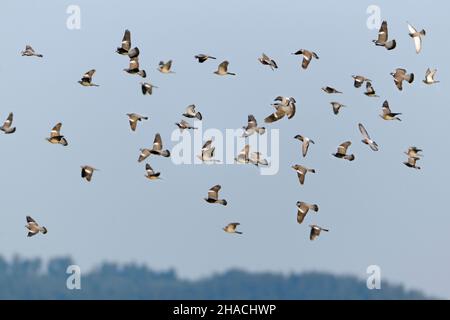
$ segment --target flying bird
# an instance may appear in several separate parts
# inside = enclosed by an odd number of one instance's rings
[[[140,121],[144,120],[148,120],[148,118],[147,116],[143,116],[135,113],[127,113],[127,115],[129,119],[129,123],[132,131],[135,131],[137,126],[137,123]]]
[[[139,60],[139,56],[140,52],[138,48],[134,47],[128,54],[130,59],[128,68],[123,69],[123,71],[127,72],[127,73],[135,75],[136,74],[142,77],[142,78],[146,78],[146,71],[140,69]]]
[[[214,148],[212,145],[212,140],[207,140],[209,141],[206,141],[201,150],[201,154],[197,156],[202,162],[209,163],[216,163],[221,161],[214,159],[215,146]]]
[[[141,82],[141,88],[143,95],[152,95],[153,89],[154,88],[158,88],[158,87],[151,84],[152,83],[145,82]]]
[[[227,204],[227,201],[224,199],[219,199],[218,196],[219,198],[218,194],[221,189],[221,185],[216,185],[209,189],[207,198],[204,198],[205,201],[209,203],[220,204],[224,206],[228,205]]]
[[[181,132],[186,129],[197,129],[197,127],[194,127],[187,122],[188,121],[182,120],[179,122],[174,124],[177,125]]]
[[[147,163],[145,167],[146,173],[145,177],[149,179],[150,180],[156,180],[161,179],[160,176],[160,172],[155,172],[149,164]]]
[[[215,59],[213,60],[217,59],[215,57],[204,54],[197,54],[199,55],[195,55],[195,59],[197,59],[199,63],[203,63],[209,59]]]
[[[315,142],[309,138],[301,135],[297,135],[293,138],[302,142],[302,153],[303,157],[306,157],[309,147],[310,143],[315,144]]]
[[[100,85],[93,83],[92,82],[92,78],[96,71],[95,69],[90,69],[92,70],[87,71],[83,76],[78,82],[79,83],[83,86],[89,87],[92,86],[97,87]]]
[[[369,82],[366,82],[366,92],[364,92],[365,95],[369,97],[373,97],[376,98],[380,97],[376,94],[376,92],[373,87],[371,82],[367,81]]]
[[[417,31],[411,24],[407,23],[408,25],[409,35],[414,41],[415,49],[417,54],[421,52],[422,48],[422,38],[426,35],[426,31],[422,29],[421,31]]]
[[[297,164],[297,165],[292,166],[291,168],[295,170],[297,173],[300,184],[303,185],[305,180],[305,177],[307,173],[316,173],[315,169],[311,169]]]
[[[121,47],[118,47],[115,52],[121,55],[128,55],[129,51],[131,47],[131,34],[129,30],[125,30],[121,45]]]
[[[356,160],[354,154],[347,154],[347,152],[348,148],[352,145],[351,141],[346,141],[338,146],[337,151],[336,153],[332,154],[335,157],[340,159],[344,159],[350,161]]]
[[[402,114],[400,113],[393,113],[390,108],[389,105],[388,101],[387,100],[383,102],[382,109],[382,114],[380,114],[380,117],[385,120],[395,120],[402,121],[398,116]]]
[[[304,219],[309,211],[310,210],[311,210],[318,213],[319,209],[318,205],[314,204],[309,204],[304,202],[298,201],[296,205],[297,205],[297,222],[301,225],[304,220]]]
[[[172,60],[170,60],[166,62],[162,61],[159,62],[158,71],[159,71],[164,74],[174,73],[175,72],[171,71],[172,64]]]
[[[322,89],[325,93],[332,94],[342,94],[342,92],[332,87],[326,86],[327,87],[323,87]]]
[[[85,166],[81,166],[81,177],[85,179],[89,182],[91,181],[94,171],[98,171],[100,170],[88,165],[83,165]]]
[[[241,223],[233,222],[235,223],[230,223],[222,229],[226,232],[229,233],[242,234],[242,232],[236,231],[237,226],[241,225],[239,224]]]
[[[168,150],[163,150],[163,146],[161,137],[159,133],[156,133],[155,136],[152,149],[148,149],[146,148],[140,149],[141,152],[137,162],[141,162],[151,155],[151,154],[166,157],[170,157],[170,151]]]
[[[293,97],[289,97],[291,98],[279,96],[275,98],[276,102],[271,105],[277,110],[275,112],[267,117],[263,120],[267,123],[272,123],[277,121],[287,116],[288,119],[292,119],[295,115],[296,111],[296,101]]]
[[[258,127],[257,122],[254,116],[252,115],[248,115],[248,123],[246,127],[243,127],[244,132],[242,137],[248,137],[256,133],[260,135],[264,134],[265,132],[265,127]]]
[[[219,64],[218,68],[215,72],[214,70],[214,74],[222,76],[227,75],[237,75],[234,73],[228,72],[228,68],[229,62],[225,60]]]
[[[265,54],[263,53],[261,57],[258,58],[258,60],[261,64],[266,65],[267,65],[273,70],[277,69],[278,67],[276,62]]]
[[[432,69],[428,68],[426,71],[425,78],[423,81],[425,84],[430,85],[435,84],[441,82],[434,79],[437,71],[437,69]]]
[[[6,120],[2,126],[1,125],[0,130],[4,132],[6,134],[11,134],[15,132],[16,131],[16,127],[12,127],[13,119],[13,114],[11,111],[8,116]]]
[[[388,30],[387,21],[383,21],[379,30],[378,35],[378,39],[372,41],[378,46],[382,46],[386,48],[388,50],[393,50],[396,46],[396,40],[394,40],[388,41]]]
[[[186,108],[185,113],[183,113],[183,117],[184,116],[188,118],[197,118],[198,120],[202,120],[202,115],[201,113],[196,111],[196,107],[193,103]]]
[[[313,58],[318,59],[319,59],[319,56],[314,52],[303,49],[301,49],[291,54],[296,55],[303,55],[302,68],[306,70],[308,67],[310,63]]]
[[[41,58],[44,56],[41,54],[36,53],[34,49],[29,45],[26,45],[25,50],[24,49],[21,53],[22,56],[29,56],[27,57],[33,56]]]
[[[354,87],[356,88],[360,88],[363,84],[365,82],[371,82],[371,80],[363,76],[357,75],[352,75],[352,77],[354,80]]]
[[[52,129],[49,138],[46,138],[46,140],[53,144],[60,144],[67,147],[68,143],[66,139],[60,132],[62,125],[62,123],[57,123]]]
[[[39,233],[40,231],[42,234],[46,234],[48,232],[46,227],[40,226],[39,225],[32,217],[28,216],[26,216],[26,219],[27,223],[25,227],[29,230],[28,235],[26,236],[31,237]]]
[[[396,84],[397,88],[401,91],[403,90],[403,81],[406,81],[411,84],[414,80],[414,75],[413,73],[407,74],[407,72],[406,70],[401,68],[398,68],[394,71],[396,72],[391,72],[391,76],[393,76],[395,84]]]
[[[311,230],[310,233],[310,240],[312,241],[314,240],[320,235],[321,231],[328,232],[330,231],[328,230],[316,225],[310,225]]]
[[[370,138],[370,136],[364,126],[360,123],[359,122],[358,127],[360,131],[363,136],[363,138],[362,142],[365,144],[369,145],[370,147],[373,151],[377,151],[379,150],[378,146],[376,142]]]
[[[333,113],[336,115],[338,115],[340,111],[340,110],[342,107],[346,107],[346,105],[344,105],[338,102],[331,102],[330,104],[332,105]]]

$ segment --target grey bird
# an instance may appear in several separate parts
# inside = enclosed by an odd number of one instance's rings
[[[310,233],[310,240],[312,241],[316,239],[321,233],[321,231],[328,232],[330,231],[328,230],[316,225],[310,225],[311,230]]]
[[[129,74],[142,76],[142,78],[146,78],[146,71],[140,69],[139,60],[139,56],[140,52],[138,48],[134,47],[128,54],[130,59],[129,62],[129,67],[122,70]]]
[[[152,95],[153,89],[154,88],[158,88],[157,86],[150,84],[152,83],[145,82],[141,82],[141,90],[144,96],[145,95]]]
[[[89,165],[84,165],[82,166],[81,167],[81,177],[88,181],[89,182],[91,181],[94,171],[98,171],[100,170]]]
[[[228,75],[232,75],[234,76],[237,74],[229,72],[228,71],[228,67],[229,63],[226,59],[225,61],[221,62],[218,67],[216,71],[214,71],[214,74],[222,76]]]
[[[397,68],[395,71],[390,73],[393,78],[394,78],[394,82],[398,89],[401,91],[403,90],[403,81],[406,81],[411,84],[414,80],[414,74],[412,73],[408,74],[406,70],[402,68]]]
[[[376,94],[376,92],[373,87],[371,82],[367,81],[369,82],[366,82],[366,92],[364,92],[365,95],[369,97],[373,97],[376,98],[380,97]]]
[[[68,143],[66,139],[60,132],[62,125],[62,123],[57,123],[52,129],[49,138],[46,138],[46,140],[53,144],[60,144],[67,147]]]
[[[150,180],[156,180],[161,179],[160,176],[160,172],[155,172],[149,164],[147,163],[145,167],[146,173],[145,177],[149,179]]]
[[[202,115],[201,113],[196,111],[196,107],[193,103],[186,108],[185,113],[183,113],[183,117],[184,116],[188,118],[197,118],[198,120],[202,120]]]
[[[319,59],[319,56],[314,52],[303,49],[301,49],[291,54],[296,55],[303,55],[302,68],[306,70],[308,67],[310,63],[313,58],[318,59]]]
[[[314,204],[309,204],[305,202],[298,201],[296,204],[297,206],[297,222],[300,224],[302,224],[306,216],[309,211],[310,210],[311,210],[318,213],[319,209],[318,205]]]
[[[266,160],[268,159],[263,158],[261,153],[259,152],[252,152],[250,155],[249,159],[249,163],[250,163],[258,167],[261,166],[268,166],[269,164],[270,163]]]
[[[6,120],[2,126],[1,125],[0,130],[4,132],[6,134],[11,134],[15,132],[16,131],[16,127],[12,127],[13,119],[13,114],[11,111],[8,116]]]
[[[215,60],[216,58],[212,56],[204,54],[197,54],[199,55],[195,55],[195,59],[197,59],[199,63],[203,63],[209,59],[211,59]]]
[[[292,97],[285,97],[279,96],[275,98],[276,102],[271,105],[277,110],[275,112],[267,117],[263,120],[267,123],[272,123],[277,121],[287,116],[288,119],[292,119],[295,115],[296,111],[296,100]]]
[[[177,125],[181,132],[186,129],[196,129],[198,128],[191,125],[186,121],[185,120],[181,120],[180,122],[175,123],[175,125]]]
[[[140,121],[144,120],[148,120],[148,118],[147,116],[143,116],[135,113],[127,113],[127,115],[129,119],[129,123],[132,131],[135,131],[137,126],[137,123]]]
[[[121,55],[128,55],[129,51],[131,47],[131,34],[129,30],[125,30],[124,35],[122,39],[121,46],[116,49],[116,53],[120,54]]]
[[[342,92],[332,87],[326,86],[327,87],[323,87],[322,89],[325,93],[332,94],[342,94]]]
[[[380,117],[385,120],[395,120],[402,121],[398,116],[402,114],[400,113],[393,113],[390,108],[388,101],[387,100],[383,102],[382,109],[382,114],[380,114]]]
[[[430,85],[435,84],[441,82],[434,79],[437,71],[437,69],[432,69],[428,68],[426,71],[425,78],[423,81],[425,84]]]
[[[258,60],[261,64],[266,65],[267,65],[273,70],[277,69],[278,67],[276,61],[271,58],[266,55],[267,54],[262,53],[262,56],[258,58]]]
[[[371,82],[371,80],[363,76],[357,75],[352,75],[352,77],[354,80],[354,87],[356,88],[360,88],[363,84],[365,82]]]
[[[421,167],[416,164],[417,160],[421,159],[417,157],[408,157],[408,160],[405,162],[403,162],[407,167],[419,170],[421,170]]]
[[[408,25],[409,35],[414,41],[415,49],[417,54],[421,52],[422,48],[422,38],[426,35],[426,31],[422,29],[421,31],[416,30],[411,24],[407,23]]]
[[[377,144],[374,140],[370,138],[370,136],[367,131],[363,125],[364,124],[359,123],[358,126],[359,130],[363,136],[363,138],[362,142],[367,145],[374,151],[378,151],[379,149],[378,145]]]
[[[92,78],[96,71],[95,69],[92,69],[88,71],[83,75],[83,77],[77,82],[83,86],[89,87],[93,86],[96,87],[100,86],[98,84],[92,83]]]
[[[393,50],[396,46],[396,40],[393,40],[389,41],[388,33],[388,29],[387,22],[383,21],[379,30],[377,39],[372,41],[378,46],[382,46],[386,48],[388,50]]]
[[[220,204],[224,206],[228,205],[227,204],[227,201],[224,199],[219,199],[219,198],[218,194],[221,189],[221,185],[216,185],[209,189],[207,198],[204,198],[205,201],[209,203]]]
[[[242,164],[247,164],[250,162],[249,155],[250,146],[247,143],[235,159],[236,162]]]
[[[22,56],[26,56],[30,57],[33,56],[41,58],[44,56],[41,54],[36,53],[34,49],[29,45],[26,45],[25,50],[24,49],[21,53]]]
[[[243,234],[235,229],[240,225],[240,223],[234,222],[232,223],[230,223],[222,229],[226,232],[228,233]]]
[[[315,144],[315,142],[309,138],[301,135],[296,135],[294,138],[302,142],[302,153],[303,157],[306,157],[310,144],[310,143]]]
[[[347,152],[348,148],[352,145],[351,141],[346,141],[338,146],[337,151],[336,153],[332,154],[334,157],[347,160],[350,161],[354,161],[355,159],[355,158],[354,154],[347,154]]]
[[[144,148],[139,150],[141,151],[141,152],[138,159],[138,162],[141,162],[151,155],[156,155],[166,157],[170,157],[170,151],[168,150],[163,150],[163,146],[161,137],[159,133],[156,133],[155,136],[152,149]]]
[[[340,110],[342,107],[346,107],[346,105],[344,105],[338,102],[331,102],[330,104],[332,105],[333,113],[336,115],[338,115],[340,111]]]
[[[260,135],[264,134],[265,132],[265,127],[258,127],[256,119],[253,115],[248,115],[248,123],[246,127],[243,127],[244,132],[242,136],[243,137],[248,137],[256,133]]]
[[[29,231],[27,236],[30,237],[31,237],[39,233],[46,234],[48,231],[46,227],[40,226],[39,225],[31,216],[26,216],[26,220],[27,224],[25,226]]]
[[[201,150],[201,154],[197,156],[202,162],[209,163],[217,163],[221,161],[214,159],[215,147],[212,146],[212,140],[207,140],[209,141],[206,141]]]
[[[316,171],[315,169],[311,169],[297,164],[291,167],[293,169],[297,172],[297,174],[300,184],[303,185],[305,180],[305,177],[307,173],[316,173]]]

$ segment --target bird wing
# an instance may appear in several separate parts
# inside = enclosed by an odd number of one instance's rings
[[[413,34],[417,33],[417,31],[411,24],[407,23],[408,25],[408,29],[411,34]]]
[[[36,221],[30,216],[26,216],[26,221],[29,223],[35,223],[37,225]]]
[[[372,82],[367,82],[366,85],[366,93],[371,94],[375,94],[375,91],[371,83]]]
[[[32,52],[33,54],[35,52],[33,48],[29,45],[26,45],[26,46],[25,50],[28,51]]]
[[[300,225],[303,222],[305,217],[309,210],[309,208],[306,203],[300,201],[299,206],[297,206],[298,210],[297,215],[297,221]]]
[[[11,113],[13,112],[9,113],[8,117],[4,123],[3,126],[4,129],[9,129],[11,127],[13,120],[13,113]]]
[[[191,105],[189,105],[186,109],[185,113],[192,116],[195,116],[196,112],[195,109],[195,105],[193,104]]]
[[[218,69],[219,72],[227,73],[229,62],[227,61],[223,61],[223,62],[219,64]]]
[[[288,118],[288,119],[292,119],[295,115],[296,111],[296,106],[294,102],[290,102],[289,106],[288,107],[288,111],[287,109],[286,114]]]
[[[309,147],[309,141],[308,139],[304,139],[303,142],[302,147],[302,151],[303,157],[306,157]]]
[[[359,129],[364,138],[369,139],[370,141],[370,137],[367,131],[364,126],[360,123],[359,122],[358,127]]]
[[[128,51],[130,49],[131,45],[131,35],[129,30],[125,30],[124,35],[122,41],[121,47],[125,50]]]
[[[139,62],[138,57],[133,57],[135,58],[131,58],[129,64],[129,69],[133,70],[135,69],[139,69]]]
[[[159,133],[158,132],[155,136],[153,144],[153,150],[159,151],[162,150],[163,146],[161,137]]]
[[[385,101],[384,102],[382,107],[382,111],[384,115],[387,115],[392,113],[390,108],[389,105],[388,101],[387,100]]]
[[[57,123],[52,129],[50,135],[50,137],[55,137],[60,136],[60,130],[62,126],[62,123]]]
[[[211,199],[218,200],[218,193],[221,188],[221,186],[220,185],[217,185],[213,186],[213,187],[209,189],[208,193],[208,197]]]
[[[129,50],[128,55],[130,59],[139,57],[140,51],[138,47],[134,47],[133,49]]]
[[[84,78],[91,80],[96,71],[95,69],[92,69],[88,71],[83,75],[83,79]]]
[[[267,123],[271,123],[279,120],[284,117],[286,113],[285,112],[282,107],[278,107],[276,111],[272,114],[267,117],[266,117],[264,121]]]
[[[306,171],[305,170],[301,170],[301,169],[297,171],[298,178],[301,185],[303,185],[305,180],[305,175]]]
[[[338,146],[337,153],[339,154],[346,155],[347,151],[347,150],[351,145],[352,144],[351,141],[347,141]]]
[[[388,39],[388,32],[387,21],[383,21],[379,30],[378,37],[378,42],[381,43],[385,43]]]
[[[155,174],[155,173],[151,166],[147,163],[146,164],[145,169],[148,175],[150,176]]]
[[[248,124],[247,129],[252,128],[258,127],[257,126],[257,122],[254,116],[252,115],[248,115]]]
[[[209,149],[212,144],[212,140],[207,140],[209,141],[206,141],[202,147],[202,151],[203,150]]]
[[[135,131],[137,126],[137,122],[136,118],[132,117],[129,118],[129,123],[132,130],[133,131]]]

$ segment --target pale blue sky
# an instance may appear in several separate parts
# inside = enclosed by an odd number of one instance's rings
[[[199,277],[234,267],[282,272],[316,270],[365,276],[367,265],[380,265],[383,277],[432,294],[450,297],[449,279],[450,261],[448,250],[450,218],[447,213],[448,181],[446,135],[450,113],[447,107],[448,39],[450,5],[443,1],[372,1],[268,2],[235,0],[220,4],[209,1],[141,1],[132,9],[123,1],[3,1],[0,13],[3,42],[0,64],[0,115],[3,120],[13,110],[17,132],[11,136],[0,135],[2,150],[2,207],[1,254],[11,257],[14,253],[45,258],[70,254],[84,271],[104,260],[143,262],[156,269],[175,268],[184,277]],[[144,165],[136,162],[140,147],[151,146],[155,132],[160,132],[167,147],[172,147],[169,137],[186,106],[194,102],[204,115],[203,128],[241,128],[250,112],[260,121],[272,111],[270,104],[276,95],[294,96],[298,102],[297,114],[293,120],[284,120],[266,127],[281,129],[281,165],[278,176],[260,176],[254,168],[242,166],[174,166],[169,159],[153,158],[149,161],[165,178],[153,184],[144,178]],[[138,77],[125,74],[126,58],[114,53],[126,27],[132,31],[133,44],[141,49],[141,66],[148,71],[148,80],[159,87],[152,96],[141,96]],[[366,27],[366,8],[372,3],[380,6],[383,18],[388,20],[391,36],[399,42],[396,50],[389,52],[372,44],[377,32]],[[362,74],[372,79],[380,99],[369,99],[352,86],[351,74]],[[389,73],[399,66],[416,73],[416,81],[399,93]],[[412,144],[423,148],[422,172],[404,167],[405,151]],[[331,157],[338,143],[351,139],[357,160],[351,164]],[[408,35],[406,21],[427,31],[422,54],[417,55]],[[44,141],[52,126],[61,120],[70,145],[65,148]],[[228,207],[211,206],[202,199],[210,186],[219,183],[223,186],[222,194],[228,201]],[[304,226],[296,223],[297,200],[320,204],[320,213],[307,217]],[[50,229],[47,235],[27,239],[24,224],[28,213]],[[321,57],[306,71],[299,69],[300,59],[289,54],[301,48],[314,50]],[[77,3],[81,9],[81,30],[66,29],[66,7]],[[361,143],[356,123],[363,122],[382,150],[376,154]],[[403,122],[385,122],[378,117],[383,99],[388,99],[394,112],[403,112]],[[300,158],[299,144],[292,138],[299,132],[317,140],[306,160]],[[319,173],[308,177],[304,187],[300,187],[291,165],[297,163],[316,168]],[[131,134],[125,114],[133,111],[151,117]],[[98,69],[95,78],[98,88],[82,88],[76,81],[90,68]],[[230,60],[230,70],[238,74],[235,78],[217,77],[212,73],[220,60]],[[89,185],[79,177],[81,164],[91,164],[101,169]],[[427,67],[437,67],[440,84],[428,88],[421,82]],[[316,223],[332,230],[313,243],[308,239],[309,223]],[[255,60],[263,51],[275,59],[280,67],[275,73]],[[238,237],[224,233],[220,228],[236,219],[245,235]],[[23,58],[19,53],[27,43],[45,55],[43,59]],[[173,59],[174,75],[164,75],[155,70],[159,61]],[[192,57],[199,52],[216,56],[218,60],[198,65]],[[337,117],[332,114],[329,101],[337,100],[349,106]],[[345,92],[342,96],[327,96],[319,89],[327,84]]]

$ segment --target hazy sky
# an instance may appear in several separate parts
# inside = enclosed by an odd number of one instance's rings
[[[354,274],[365,279],[368,265],[380,265],[383,278],[449,298],[450,255],[448,251],[450,218],[447,211],[449,171],[446,135],[450,113],[447,105],[448,39],[450,5],[443,1],[346,1],[294,2],[227,1],[227,5],[209,1],[142,1],[132,8],[124,1],[3,1],[0,13],[3,41],[0,64],[0,116],[3,120],[13,110],[17,132],[13,135],[0,135],[2,154],[2,220],[0,253],[10,258],[14,253],[47,258],[57,255],[71,255],[84,271],[104,260],[143,262],[156,269],[174,268],[184,277],[198,277],[235,267],[256,271],[298,272],[312,270]],[[278,94],[297,98],[297,115],[291,121],[286,119],[266,127],[280,130],[280,172],[275,176],[261,176],[255,167],[230,165],[174,165],[170,159],[150,157],[148,162],[162,174],[163,180],[151,183],[145,177],[144,163],[138,164],[139,148],[151,146],[155,132],[160,132],[169,150],[175,143],[169,139],[186,106],[194,102],[203,114],[203,128],[236,129],[246,124],[248,114],[254,114],[261,124],[272,111],[270,104]],[[133,45],[139,46],[141,67],[147,70],[148,80],[159,87],[152,96],[142,96],[138,77],[122,72],[128,63],[127,58],[114,53],[126,28],[131,29]],[[399,47],[389,52],[372,44],[378,31],[366,27],[368,5],[378,5]],[[421,172],[404,167],[404,151],[412,144],[424,148]],[[380,99],[372,99],[353,87],[352,74],[362,74],[372,79]],[[416,81],[398,92],[389,73],[400,66],[416,74]],[[408,35],[406,20],[427,31],[423,51],[418,56]],[[308,216],[303,225],[296,224],[296,204],[298,200],[319,204],[320,212]],[[52,126],[61,120],[69,144],[67,148],[45,142]],[[26,215],[30,215],[48,228],[49,234],[28,239],[24,228]],[[221,196],[228,200],[228,207],[210,205],[202,199],[213,184],[222,184]],[[331,156],[337,145],[346,140],[353,141],[354,162],[341,161]],[[67,7],[73,3],[81,7],[81,30],[66,29]],[[300,58],[289,54],[301,48],[314,50],[319,56],[306,71],[299,69]],[[362,121],[381,148],[377,154],[361,143],[357,124]],[[395,112],[403,112],[402,122],[384,122],[378,115],[386,98]],[[297,163],[316,168],[317,174],[308,176],[302,188],[290,166]],[[299,132],[316,140],[306,159],[301,158],[299,142],[292,138]],[[84,88],[77,83],[84,72],[95,67],[97,88]],[[151,117],[131,133],[126,115],[132,111]],[[440,84],[429,87],[421,82],[427,67],[437,67]],[[220,61],[230,60],[230,71],[238,73],[236,77],[218,77],[212,73]],[[79,177],[82,164],[90,164],[100,169],[89,184]],[[274,72],[256,61],[263,51],[276,60],[280,68]],[[330,228],[316,242],[310,242],[308,223]],[[43,59],[21,57],[19,53],[27,43],[45,55]],[[243,236],[228,235],[220,229],[230,222],[239,221]],[[173,75],[160,74],[156,69],[159,61],[173,59]],[[192,57],[198,53],[207,53],[219,58],[199,65]],[[327,84],[345,92],[342,96],[328,96],[319,89]],[[329,103],[336,100],[348,105],[336,118]]]

